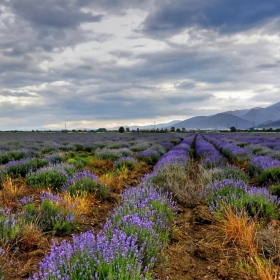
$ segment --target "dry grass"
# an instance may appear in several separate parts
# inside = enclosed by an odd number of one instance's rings
[[[21,232],[22,232],[21,235],[22,236],[17,242],[18,245],[21,251],[28,252],[33,250],[36,249],[37,246],[41,239],[43,235],[41,230],[39,230],[37,226],[33,223],[29,223],[25,225],[24,225]]]
[[[237,254],[239,257],[239,261],[242,265],[242,272],[246,274],[247,279],[274,280],[279,279],[273,268],[274,266],[272,262],[263,258],[259,255],[260,249],[259,244],[257,240],[257,235],[259,226],[256,221],[252,220],[245,212],[237,214],[229,208],[224,212],[224,215],[217,218],[217,229],[223,234],[224,238],[224,242],[223,246],[225,247],[229,244],[233,244],[236,248]]]
[[[14,197],[23,196],[26,191],[26,184],[21,181],[16,180],[11,178],[7,176],[3,178],[1,184],[2,182],[2,194],[13,198]]]
[[[206,179],[205,175],[207,174],[201,166],[199,166],[194,162],[190,160],[187,166],[179,165],[169,166],[165,166],[161,169],[162,181],[160,181],[159,187],[163,188],[168,191],[173,193],[174,196],[179,203],[187,207],[193,208],[200,204],[204,198],[202,195],[206,185]]]
[[[256,239],[257,224],[251,219],[248,216],[245,212],[241,213],[237,215],[237,214],[229,208],[224,211],[223,217],[218,218],[218,227],[220,231],[222,231],[225,237],[224,238],[225,243],[232,243],[240,248],[244,251],[249,254],[255,254],[257,250]]]
[[[112,160],[106,159],[100,159],[94,158],[94,159],[90,161],[87,165],[88,169],[98,176],[100,176],[109,172],[113,170],[113,164]]]
[[[105,185],[111,190],[113,191],[117,191],[121,190],[129,178],[129,176],[135,171],[131,171],[127,168],[122,168],[124,169],[119,170],[116,172],[109,172],[103,175],[99,178],[100,182]]]
[[[97,199],[95,194],[77,195],[73,196],[69,195],[71,194],[65,193],[61,195],[61,196],[66,203],[64,206],[65,208],[70,209],[74,212],[75,215],[79,217],[83,215],[89,214],[91,211],[92,206]]]
[[[110,172],[103,175],[99,178],[100,182],[105,185],[111,190],[113,191],[120,190],[122,187],[122,183],[123,183],[119,176],[115,176],[117,175],[113,172]]]

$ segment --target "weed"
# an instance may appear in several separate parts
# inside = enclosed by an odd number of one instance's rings
[[[10,197],[15,197],[22,196],[26,191],[26,187],[24,183],[20,182],[18,182],[14,179],[8,176],[5,176],[2,180],[2,193]]]

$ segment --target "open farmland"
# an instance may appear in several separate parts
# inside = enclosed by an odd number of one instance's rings
[[[221,133],[212,134],[170,133],[98,133],[0,133],[1,190],[0,197],[0,271],[2,279],[197,279],[279,279],[280,275],[280,157],[279,134]]]

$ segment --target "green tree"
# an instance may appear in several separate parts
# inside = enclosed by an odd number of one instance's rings
[[[236,132],[237,130],[235,126],[231,126],[233,127],[230,127],[230,131],[232,132]]]
[[[119,133],[124,133],[125,131],[124,127],[120,127],[119,129]]]

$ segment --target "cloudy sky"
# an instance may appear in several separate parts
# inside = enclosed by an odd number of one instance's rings
[[[0,0],[0,130],[17,129],[62,129],[67,122],[67,128],[86,128],[113,127],[167,122],[176,119],[181,120],[200,115],[211,115],[222,111],[257,107],[265,107],[280,101],[280,0],[91,0]]]

